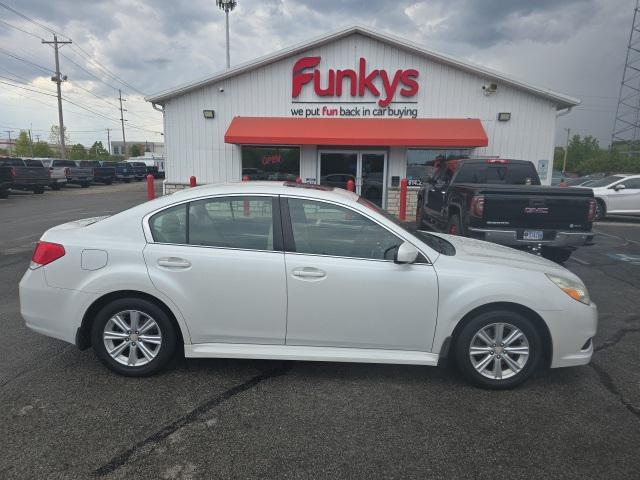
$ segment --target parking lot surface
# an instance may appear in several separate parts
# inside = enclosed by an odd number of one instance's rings
[[[640,222],[628,218],[596,223],[596,245],[578,250],[566,266],[583,278],[600,310],[600,324],[593,363],[583,367],[542,371],[519,389],[499,392],[481,390],[467,385],[453,369],[414,366],[229,360],[177,360],[169,370],[155,377],[138,379],[115,376],[99,363],[91,350],[80,352],[73,346],[36,334],[25,327],[19,314],[18,283],[29,262],[34,242],[49,226],[84,217],[114,213],[145,200],[144,184],[134,184],[72,189],[36,195],[19,193],[0,201],[0,440],[0,478],[488,478],[640,478]]]

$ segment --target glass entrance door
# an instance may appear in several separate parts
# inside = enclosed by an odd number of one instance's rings
[[[355,192],[382,208],[384,202],[387,155],[385,151],[375,151],[327,150],[319,152],[319,172],[320,184],[333,187],[346,189],[348,181],[353,180],[355,187]]]

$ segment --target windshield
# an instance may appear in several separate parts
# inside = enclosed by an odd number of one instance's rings
[[[594,181],[588,185],[590,186],[588,187],[605,187],[617,181],[621,180],[625,178],[624,176],[616,175],[612,175],[614,176],[610,176]]]
[[[357,202],[373,210],[403,229],[417,237],[435,251],[441,254],[450,256],[455,255],[455,248],[452,244],[437,236],[424,231],[421,231],[414,229],[409,230],[405,224],[400,221],[393,215],[377,206],[377,205],[366,199],[359,197]]]

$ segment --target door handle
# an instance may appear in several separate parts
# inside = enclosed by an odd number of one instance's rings
[[[157,264],[160,266],[170,268],[188,268],[192,265],[190,261],[180,258],[174,257],[166,257],[158,259]]]
[[[319,269],[311,268],[301,268],[297,269],[294,269],[292,273],[294,276],[304,278],[322,278],[326,276],[326,272]]]

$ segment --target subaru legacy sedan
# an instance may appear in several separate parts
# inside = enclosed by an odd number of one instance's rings
[[[21,313],[30,329],[75,344],[79,349],[93,348],[98,358],[111,370],[130,377],[158,373],[181,348],[186,357],[269,359],[410,364],[435,366],[449,358],[471,382],[487,388],[509,388],[522,383],[538,368],[584,365],[591,360],[598,313],[582,281],[570,271],[541,257],[486,242],[442,234],[408,231],[394,218],[370,202],[346,190],[292,183],[247,182],[194,188],[153,200],[112,216],[86,219],[60,225],[45,232],[35,249],[31,264],[20,283]]]

